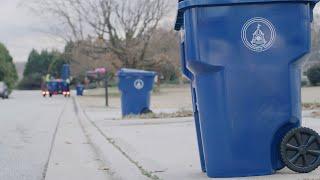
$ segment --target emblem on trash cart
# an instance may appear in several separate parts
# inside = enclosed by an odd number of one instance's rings
[[[251,50],[257,52],[262,52],[267,50],[272,47],[273,44],[276,38],[276,31],[272,23],[268,20],[264,18],[258,17],[256,17],[251,19],[246,22],[242,29],[241,36],[243,42],[246,47]]]
[[[137,79],[136,81],[135,79],[134,86],[135,88],[139,90],[143,89],[144,85],[144,84],[143,80],[139,79]]]

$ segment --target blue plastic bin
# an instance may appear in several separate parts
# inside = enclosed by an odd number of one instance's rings
[[[77,96],[83,96],[84,88],[84,86],[80,84],[76,86],[76,92]]]
[[[180,47],[181,51],[180,49],[181,54],[180,55],[181,65],[181,69],[183,74],[186,78],[190,80],[191,88],[192,99],[193,105],[193,110],[195,122],[196,131],[198,146],[201,168],[203,172],[206,172],[205,163],[204,153],[203,151],[202,138],[200,126],[199,114],[197,106],[197,100],[196,91],[194,85],[194,78],[191,72],[187,69],[186,65],[185,56],[184,46],[184,42],[182,42]]]
[[[186,66],[192,73],[194,77],[194,85],[196,92],[202,138],[207,175],[211,177],[233,177],[271,174],[284,167],[280,158],[279,147],[280,142],[284,135],[293,128],[301,126],[301,109],[300,80],[302,59],[310,50],[312,11],[316,1],[302,0],[201,0],[184,0],[179,3],[179,11],[175,29],[181,31],[182,45],[185,52]]]
[[[66,80],[70,78],[70,65],[68,64],[63,64],[63,66],[61,72],[61,78],[64,80]]]
[[[140,70],[132,69],[124,69],[119,70],[117,74],[119,78],[119,89],[121,92],[122,114],[123,116],[132,115],[137,115],[150,112],[150,102],[151,92],[153,88],[154,84],[154,79],[156,75],[156,72]]]

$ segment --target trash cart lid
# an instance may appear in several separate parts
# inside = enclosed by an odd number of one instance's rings
[[[178,6],[178,12],[175,25],[175,30],[179,31],[183,25],[184,21],[184,16],[183,18],[184,10],[185,10],[189,8],[197,7],[221,5],[240,4],[259,3],[281,2],[288,2],[303,3],[308,2],[306,3],[311,3],[311,8],[313,9],[316,3],[320,1],[318,0],[178,0],[179,5]]]
[[[155,76],[157,73],[153,71],[149,71],[134,69],[123,68],[119,70],[117,74],[119,76]]]

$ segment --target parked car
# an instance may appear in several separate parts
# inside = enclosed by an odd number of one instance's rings
[[[3,99],[8,99],[9,97],[9,90],[7,86],[4,82],[0,82],[0,97]]]

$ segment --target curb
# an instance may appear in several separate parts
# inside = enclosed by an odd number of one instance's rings
[[[73,99],[75,111],[81,127],[84,133],[88,138],[89,142],[100,158],[109,168],[107,172],[111,175],[113,179],[130,180],[152,180],[161,179],[156,176],[152,175],[145,170],[140,166],[115,144],[113,140],[105,135],[86,115],[75,97]]]

